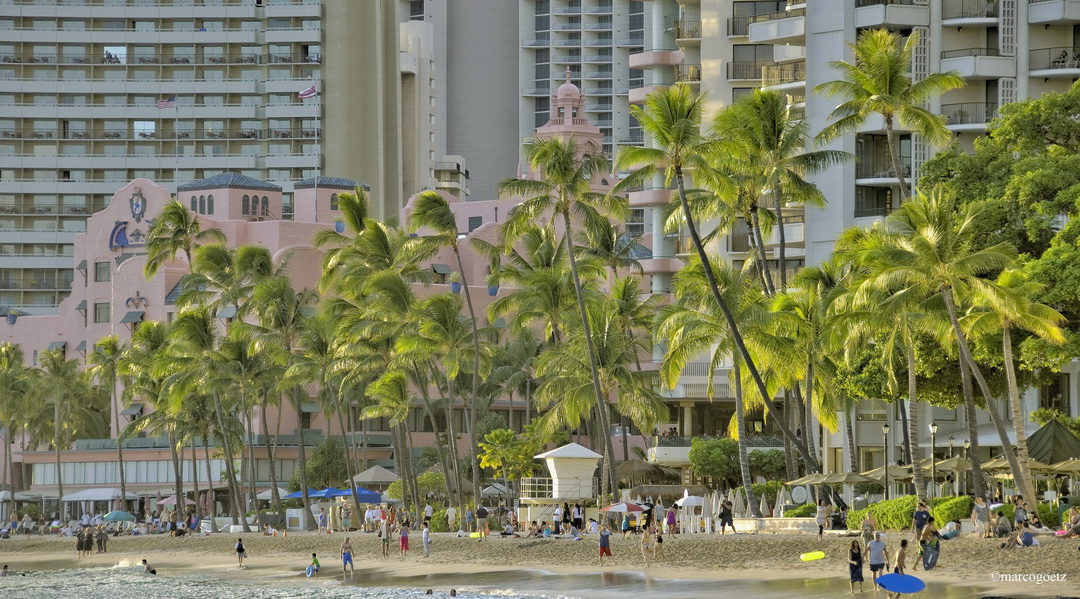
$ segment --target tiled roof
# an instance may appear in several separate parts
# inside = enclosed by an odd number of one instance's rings
[[[319,176],[317,179],[317,185],[320,187],[342,188],[351,190],[359,185],[367,189],[369,186],[347,178]],[[301,180],[294,185],[294,189],[299,189],[312,188],[316,186],[316,177]]]
[[[197,181],[186,183],[178,186],[178,191],[183,191],[209,189],[225,188],[229,187],[238,188],[281,191],[282,187],[278,185],[237,173],[229,172],[219,174],[212,177]]]

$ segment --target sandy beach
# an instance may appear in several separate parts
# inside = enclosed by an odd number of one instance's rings
[[[345,534],[290,533],[287,537],[218,534],[210,536],[175,538],[163,536],[112,538],[107,553],[77,558],[73,539],[53,537],[18,538],[0,541],[0,560],[16,571],[112,566],[124,559],[133,564],[147,558],[161,573],[192,571],[258,578],[299,576],[315,551],[324,565],[323,577],[341,576],[337,550]],[[804,535],[712,535],[667,536],[664,545],[666,558],[645,569],[637,539],[614,538],[612,544],[617,566],[604,566],[606,571],[643,572],[656,579],[751,580],[790,578],[836,578],[846,591],[848,537]],[[382,559],[379,539],[373,534],[350,533],[358,568],[389,571],[398,576],[527,569],[540,569],[555,573],[596,572],[597,540],[490,538],[484,542],[443,533],[433,535],[432,556],[424,559],[417,534],[406,560],[398,557],[395,537],[390,559]],[[1080,595],[1080,545],[1078,541],[1043,537],[1043,547],[1000,551],[993,540],[962,538],[944,542],[939,566],[930,573],[916,573],[928,583],[969,585],[989,596],[1053,597]],[[243,571],[238,571],[232,545],[243,536],[249,557]],[[1065,581],[1036,582],[1009,579],[1018,575],[1041,575],[1065,577]],[[825,551],[825,559],[803,563],[798,556],[811,551]],[[901,538],[912,536],[889,532],[886,539],[893,553]],[[868,569],[863,576],[870,581]]]

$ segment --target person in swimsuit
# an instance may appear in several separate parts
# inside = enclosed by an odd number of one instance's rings
[[[653,554],[654,561],[665,558],[663,548],[663,535],[662,526],[658,525],[656,529],[656,543],[654,547]]]
[[[343,576],[346,572],[346,565],[354,572],[354,567],[352,553],[353,551],[349,537],[345,537],[345,538],[339,549],[339,554],[342,560]]]
[[[863,592],[862,583],[863,585],[863,560],[862,551],[858,540],[852,540],[849,552],[849,573],[851,594],[854,595],[855,591],[855,583],[859,583],[859,593]]]
[[[646,568],[649,568],[649,556],[648,556],[653,544],[651,528],[647,528],[642,532],[641,549]]]
[[[238,540],[235,546],[235,551],[238,558],[238,567],[243,569],[243,561],[246,557],[246,551],[243,542],[242,538],[238,538]]]
[[[399,529],[399,536],[400,554],[403,559],[407,557],[407,553],[409,549],[409,531],[407,527],[401,526]]]
[[[144,572],[151,575],[155,575],[157,574],[156,570],[148,563],[146,559],[142,559],[142,564],[144,568]]]

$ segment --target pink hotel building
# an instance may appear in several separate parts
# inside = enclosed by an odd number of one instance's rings
[[[17,316],[0,325],[0,340],[21,345],[30,364],[36,365],[40,351],[61,348],[69,358],[85,361],[97,340],[112,334],[127,342],[140,322],[155,320],[169,322],[176,315],[180,280],[189,270],[182,256],[164,266],[151,280],[144,277],[146,235],[150,224],[173,194],[148,179],[135,179],[116,192],[106,207],[88,218],[86,232],[75,236],[74,264],[77,272],[70,296],[60,304],[58,315]],[[282,187],[235,173],[224,173],[202,180],[179,185],[175,196],[199,216],[204,228],[218,228],[227,236],[229,247],[252,244],[268,247],[276,263],[290,255],[288,271],[297,288],[314,288],[321,273],[322,253],[311,244],[315,231],[336,226],[338,193],[354,191],[357,182],[329,177],[305,180],[295,186],[293,221],[282,220]],[[79,441],[61,457],[65,490],[118,485],[115,445],[112,439]],[[171,488],[173,479],[170,452],[163,439],[135,438],[125,442],[126,481],[130,490],[147,493]],[[584,95],[569,81],[552,94],[552,118],[536,132],[538,136],[573,137],[586,153],[602,151],[602,132],[583,118]],[[278,480],[290,479],[297,455],[296,429],[339,433],[335,418],[324,418],[313,403],[298,414],[289,407],[268,416],[270,429],[286,433],[278,439]],[[4,481],[46,496],[56,495],[54,455],[43,446],[22,448],[22,439],[5,439],[14,454],[15,469]],[[458,228],[464,235],[495,241],[499,217],[515,205],[514,201],[463,202],[445,193],[457,216]],[[480,315],[493,299],[484,280],[488,270],[487,259],[473,254],[464,243],[462,278],[468,282]],[[368,457],[371,463],[392,467],[389,433],[385,423],[374,421],[370,425]],[[644,289],[656,288],[648,279],[659,272],[667,281],[680,264],[675,258],[655,259],[643,254]],[[453,255],[446,249],[430,262],[436,282],[419,293],[433,293],[443,287],[454,267]],[[434,433],[418,408],[409,425],[419,448],[431,443]],[[112,422],[112,435],[151,408],[138,402],[119,406],[120,422]],[[260,434],[255,436],[256,477],[260,486],[269,486],[268,463]],[[509,401],[499,400],[493,406],[514,428],[520,427],[524,411],[520,401],[512,413]],[[607,191],[617,178],[603,173],[595,190]],[[191,459],[182,467],[185,487],[191,489]],[[402,208],[400,221],[407,224],[412,200]],[[224,467],[223,460],[212,460],[215,479]],[[642,241],[644,254],[651,245],[648,234]],[[680,410],[678,421],[689,418],[689,410]],[[256,414],[253,431],[263,430]],[[512,290],[505,287],[495,292],[501,296]],[[230,314],[220,314],[223,324]]]

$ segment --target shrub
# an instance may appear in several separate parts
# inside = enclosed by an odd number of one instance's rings
[[[1045,527],[1058,528],[1061,524],[1058,510],[1056,505],[1048,503],[1040,503],[1037,508],[1039,518]]]
[[[936,501],[932,501],[933,506],[931,512],[935,519],[935,523],[940,527],[951,521],[956,520],[964,521],[968,520],[971,514],[973,505],[973,499],[968,496],[960,496],[958,497],[947,497]]]
[[[808,517],[816,515],[816,506],[812,503],[807,503],[784,512],[784,517]]]
[[[450,532],[447,521],[445,508],[434,509],[432,518],[429,525],[431,532]]]
[[[868,512],[873,514],[880,529],[902,530],[911,527],[913,514],[916,507],[916,498],[913,494],[899,497],[871,504],[867,509],[849,511],[847,525],[849,529],[859,529]]]
[[[755,496],[759,498],[759,502],[761,496],[765,496],[770,506],[775,506],[778,494],[783,485],[782,481],[771,481],[764,483],[757,483],[750,485]]]

